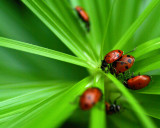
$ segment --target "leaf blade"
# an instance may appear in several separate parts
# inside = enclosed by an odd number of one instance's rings
[[[148,117],[144,115],[145,112],[144,111],[133,96],[130,94],[124,86],[124,85],[121,84],[113,75],[109,74],[105,74],[109,79],[113,81],[114,84],[115,82],[115,84],[124,95],[126,98],[127,96],[128,101],[130,104],[132,108],[136,114],[142,122],[144,126],[145,127],[149,128],[152,127],[156,128],[156,127],[153,123]]]
[[[1,37],[0,38],[0,46],[14,49],[21,51],[22,51],[34,54],[39,55],[50,58],[55,59],[66,62],[78,65],[84,67],[88,67],[88,68],[90,67],[85,61],[73,56],[63,53],[53,50],[49,49],[34,45],[22,42],[9,39]]]
[[[156,6],[160,1],[158,0],[153,0],[149,5],[137,19],[130,27],[126,32],[121,38],[118,42],[113,48],[114,49],[118,49],[116,48],[121,49],[123,46],[124,48],[124,46],[131,37],[143,22],[150,13]]]

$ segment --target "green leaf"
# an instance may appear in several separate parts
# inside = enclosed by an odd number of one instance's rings
[[[89,53],[87,47],[83,46],[83,45],[79,40],[77,36],[77,38],[73,35],[71,31],[69,31],[59,18],[58,18],[56,14],[54,14],[44,1],[40,1],[34,0],[36,1],[21,0],[41,19],[41,20],[47,25],[49,29],[57,35],[65,44],[72,52],[78,56],[83,59],[85,58],[86,59],[92,60],[91,55],[93,55]]]
[[[92,108],[90,120],[90,128],[95,128],[99,127],[102,128],[106,128],[106,119],[105,104],[105,100],[104,102],[105,98],[104,85],[104,78],[101,74],[97,74],[96,76],[95,74],[94,82],[94,86],[100,88],[103,94],[103,97],[101,102],[100,100],[99,107],[96,105],[96,106]]]
[[[144,127],[150,128],[153,127],[151,128],[155,127],[155,126],[151,120],[146,116],[144,115],[145,111],[143,109],[138,103],[136,99],[130,94],[132,93],[129,93],[129,90],[128,92],[124,85],[119,82],[113,75],[109,74],[105,74],[111,81],[112,79],[112,81],[123,94],[127,99],[127,100],[130,105],[130,106],[133,110],[139,119],[139,120],[143,121],[140,123],[142,123]]]
[[[73,56],[69,55],[67,55],[67,54],[52,50],[38,46],[22,42],[9,39],[1,37],[0,38],[0,46],[1,46],[14,49],[30,53],[43,56],[54,59],[60,60],[66,62],[67,62],[81,66],[90,68],[90,67],[85,61]]]
[[[19,116],[13,120],[9,122],[7,122],[5,126],[20,127],[29,127],[33,126],[38,127],[57,127],[67,118],[71,115],[77,106],[78,105],[71,104],[76,98],[78,96],[86,89],[84,88],[92,83],[89,82],[92,82],[90,77],[87,77],[68,89],[56,95],[54,95],[50,97],[36,105],[32,108],[27,111],[26,111]],[[55,110],[57,111],[54,111]],[[44,121],[41,121],[42,120]]]
[[[134,93],[134,95],[137,99],[138,98],[139,101],[145,110],[145,114],[152,117],[159,119],[160,119],[159,103],[159,101],[160,95],[154,95],[146,94],[142,94]]]
[[[136,59],[136,62],[138,59],[138,61],[142,58],[140,57],[154,50],[159,49],[160,49],[160,38],[155,38],[157,39],[154,39],[145,43],[142,44],[136,47],[136,49],[133,53],[133,55]]]
[[[156,6],[160,1],[158,0],[153,0],[149,5],[137,19],[130,27],[126,32],[121,38],[117,44],[112,48],[114,49],[118,49],[116,48],[120,49],[124,47],[128,41],[133,35],[135,32],[143,22],[146,18]]]
[[[52,81],[48,82],[47,81],[45,82],[38,82],[17,84],[16,86],[11,85],[6,85],[5,84],[6,88],[4,86],[0,86],[2,92],[9,93],[11,88],[12,88],[12,92],[15,93],[12,97],[5,95],[7,96],[0,100],[0,107],[2,110],[0,113],[0,122],[3,122],[5,126],[4,120],[5,121],[7,120],[8,123],[8,117],[12,117],[12,115],[16,115],[15,116],[19,115],[32,108],[34,105],[39,103],[51,96],[55,95],[65,89],[69,87],[65,85],[67,84],[66,83],[70,84],[71,85],[72,83],[65,82],[67,83]],[[21,91],[25,89],[27,89],[27,91],[23,91],[23,94]],[[3,96],[3,93],[0,94]],[[8,88],[6,87],[8,86]],[[12,119],[11,121],[13,121]],[[18,89],[20,90],[17,90]]]
[[[148,70],[148,69],[145,68],[147,68],[148,65],[150,67],[154,69],[150,70],[149,70],[149,72],[146,74],[150,73],[150,71],[155,71],[153,70],[159,69],[159,68],[158,64],[156,67],[152,66],[153,65],[156,63],[157,63],[160,61],[156,58],[160,58],[160,55],[158,55],[156,56],[151,54],[151,55],[146,58],[141,60],[142,61],[136,61],[132,69],[132,71],[136,72],[136,73],[140,72],[140,74],[142,70],[146,70],[145,69]],[[145,73],[146,71],[142,72]],[[149,58],[151,59],[148,59]]]
[[[158,60],[159,61],[149,64],[146,66],[142,68],[137,71],[136,70],[136,74],[138,72],[144,73],[155,70],[160,68],[160,61]]]
[[[108,35],[108,31],[109,27],[108,29],[109,25],[110,22],[111,18],[111,17],[113,10],[115,4],[117,0],[114,0],[114,1],[111,6],[109,12],[106,23],[105,22],[105,27],[103,39],[101,44],[100,55],[100,59],[103,59],[104,57],[104,53],[103,55],[104,49],[104,45],[105,43],[105,47],[109,47],[106,45],[109,45],[109,42],[107,42],[108,40],[107,33]],[[105,50],[106,52],[106,49]]]

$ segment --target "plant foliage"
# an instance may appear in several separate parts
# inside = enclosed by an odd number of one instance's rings
[[[159,16],[160,12],[160,0],[94,0],[22,0],[17,4],[13,1],[14,5],[4,0],[1,1],[0,8],[0,44],[1,48],[0,53],[1,60],[0,67],[1,71],[0,76],[0,128],[24,128],[35,127],[46,128],[55,127],[88,127],[92,128],[119,127],[139,127],[152,128],[159,127],[160,112],[159,110],[160,78],[159,80],[160,72],[160,20]],[[101,61],[106,53],[114,49],[121,49],[126,52],[135,48],[137,49],[132,53],[136,61],[131,71],[132,72],[152,75],[152,81],[149,86],[141,90],[136,91],[132,91],[128,89],[114,76],[109,73],[106,74],[100,70]],[[87,87],[92,87],[94,86],[100,88],[103,94],[102,102],[99,103],[88,112],[84,112],[78,108],[78,101],[74,104],[70,103],[75,101],[79,95],[83,93]],[[121,93],[123,95],[118,102],[125,110],[114,115],[106,115],[104,103],[107,100],[113,100]],[[90,16],[91,27],[89,32],[87,32],[84,24],[79,18],[74,8],[78,5],[82,6]],[[18,4],[22,5],[17,8]]]

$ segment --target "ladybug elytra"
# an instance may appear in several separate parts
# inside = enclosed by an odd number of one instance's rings
[[[90,26],[89,17],[85,10],[81,7],[80,6],[76,6],[75,8],[79,16],[86,24],[86,26],[89,32]]]
[[[80,99],[79,104],[81,109],[84,110],[88,110],[92,108],[97,102],[101,100],[102,96],[102,93],[100,89],[95,87],[90,87],[92,88],[89,88],[86,90],[85,91],[80,97]]]
[[[113,67],[115,71],[116,74],[122,73],[126,71],[132,67],[135,61],[135,58],[133,56],[129,55],[123,55],[118,61],[120,62],[115,62],[113,65]]]
[[[147,75],[139,75],[134,77],[129,79],[124,83],[126,87],[133,90],[137,90],[141,89],[145,87],[150,83],[151,79],[151,77]]]
[[[112,63],[116,61],[117,60],[122,57],[123,53],[123,51],[121,50],[114,50],[112,51],[107,54],[106,55],[104,58],[104,60],[102,62],[101,69],[104,70],[105,68],[106,66],[107,68],[107,65]]]

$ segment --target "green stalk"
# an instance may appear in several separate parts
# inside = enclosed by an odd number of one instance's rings
[[[105,106],[104,101],[105,103],[104,99],[105,101],[104,86],[104,76],[103,78],[102,74],[96,74],[94,80],[94,87],[98,87],[102,91],[103,95],[102,101],[98,102],[100,103],[98,104],[92,108],[91,112],[90,123],[90,128],[98,128],[98,127],[102,128],[106,128],[106,119]]]

